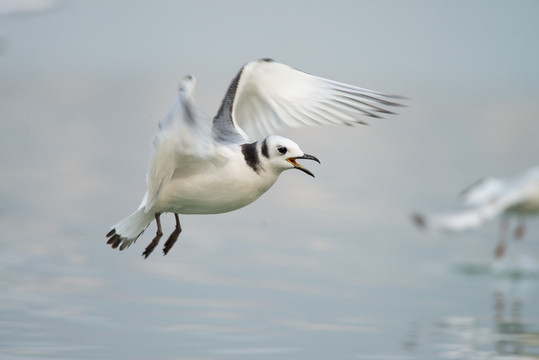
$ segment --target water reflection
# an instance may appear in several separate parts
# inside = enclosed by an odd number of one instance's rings
[[[495,271],[497,275],[493,282],[493,288],[492,292],[494,309],[495,339],[496,353],[503,355],[520,355],[516,358],[525,358],[539,355],[539,325],[535,319],[528,318],[526,308],[537,306],[536,293],[539,281],[539,264],[535,259],[525,254],[513,257],[512,261],[508,260],[495,264]]]
[[[464,314],[440,317],[424,328],[419,324],[414,324],[408,332],[408,339],[403,346],[412,353],[421,353],[432,349],[436,357],[447,359],[530,359],[539,357],[539,325],[534,313],[537,305],[537,292],[539,288],[539,268],[536,261],[525,255],[506,260],[492,263],[459,263],[454,268],[461,276],[478,277],[484,280],[491,278],[491,301],[489,305],[491,316],[488,312],[471,315]],[[528,264],[535,261],[535,268]]]

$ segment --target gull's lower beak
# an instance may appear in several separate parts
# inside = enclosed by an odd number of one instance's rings
[[[307,169],[302,166],[295,161],[298,159],[304,159],[313,160],[319,163],[320,165],[320,161],[314,156],[306,154],[302,155],[304,156],[298,157],[292,157],[285,160],[287,161],[293,165],[296,169],[300,170],[313,177],[315,177],[313,173],[312,173]]]

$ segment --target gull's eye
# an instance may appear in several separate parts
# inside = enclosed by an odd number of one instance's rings
[[[278,152],[282,154],[285,154],[287,152],[287,148],[283,146],[278,146],[280,147],[277,147]]]

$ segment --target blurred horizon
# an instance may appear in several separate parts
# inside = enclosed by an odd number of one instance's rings
[[[270,359],[427,359],[528,358],[539,352],[534,341],[539,328],[539,307],[532,305],[539,292],[539,221],[531,217],[524,240],[510,243],[508,256],[496,261],[492,255],[499,236],[499,218],[476,230],[450,236],[418,231],[409,219],[412,212],[436,213],[461,209],[457,193],[484,176],[511,178],[538,164],[539,62],[538,1],[430,1],[236,2],[28,0],[16,2],[0,0],[0,163],[3,177],[0,201],[2,293],[0,355],[7,359],[235,359],[259,357]],[[246,61],[268,57],[314,75],[405,97],[398,114],[382,119],[366,119],[370,126],[285,129],[279,133],[297,142],[304,151],[320,158],[321,164],[308,164],[316,179],[299,172],[285,172],[271,189],[256,202],[238,211],[214,216],[182,216],[183,233],[172,251],[164,258],[157,250],[145,261],[139,256],[156,231],[153,223],[135,244],[123,252],[113,251],[104,243],[109,226],[134,211],[144,194],[151,139],[176,94],[179,79],[189,73],[197,78],[195,100],[209,120],[214,116],[230,82]],[[165,235],[173,229],[173,215],[162,216]],[[511,323],[519,325],[516,334],[503,333]],[[504,340],[515,345],[513,350],[504,349]]]

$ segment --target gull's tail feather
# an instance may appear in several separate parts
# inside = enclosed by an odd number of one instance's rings
[[[124,219],[115,224],[106,236],[108,238],[107,243],[108,244],[115,248],[119,247],[120,250],[123,250],[131,245],[143,233],[146,228],[154,219],[154,215],[151,213],[147,213],[144,211],[144,207],[140,207],[139,209]]]

